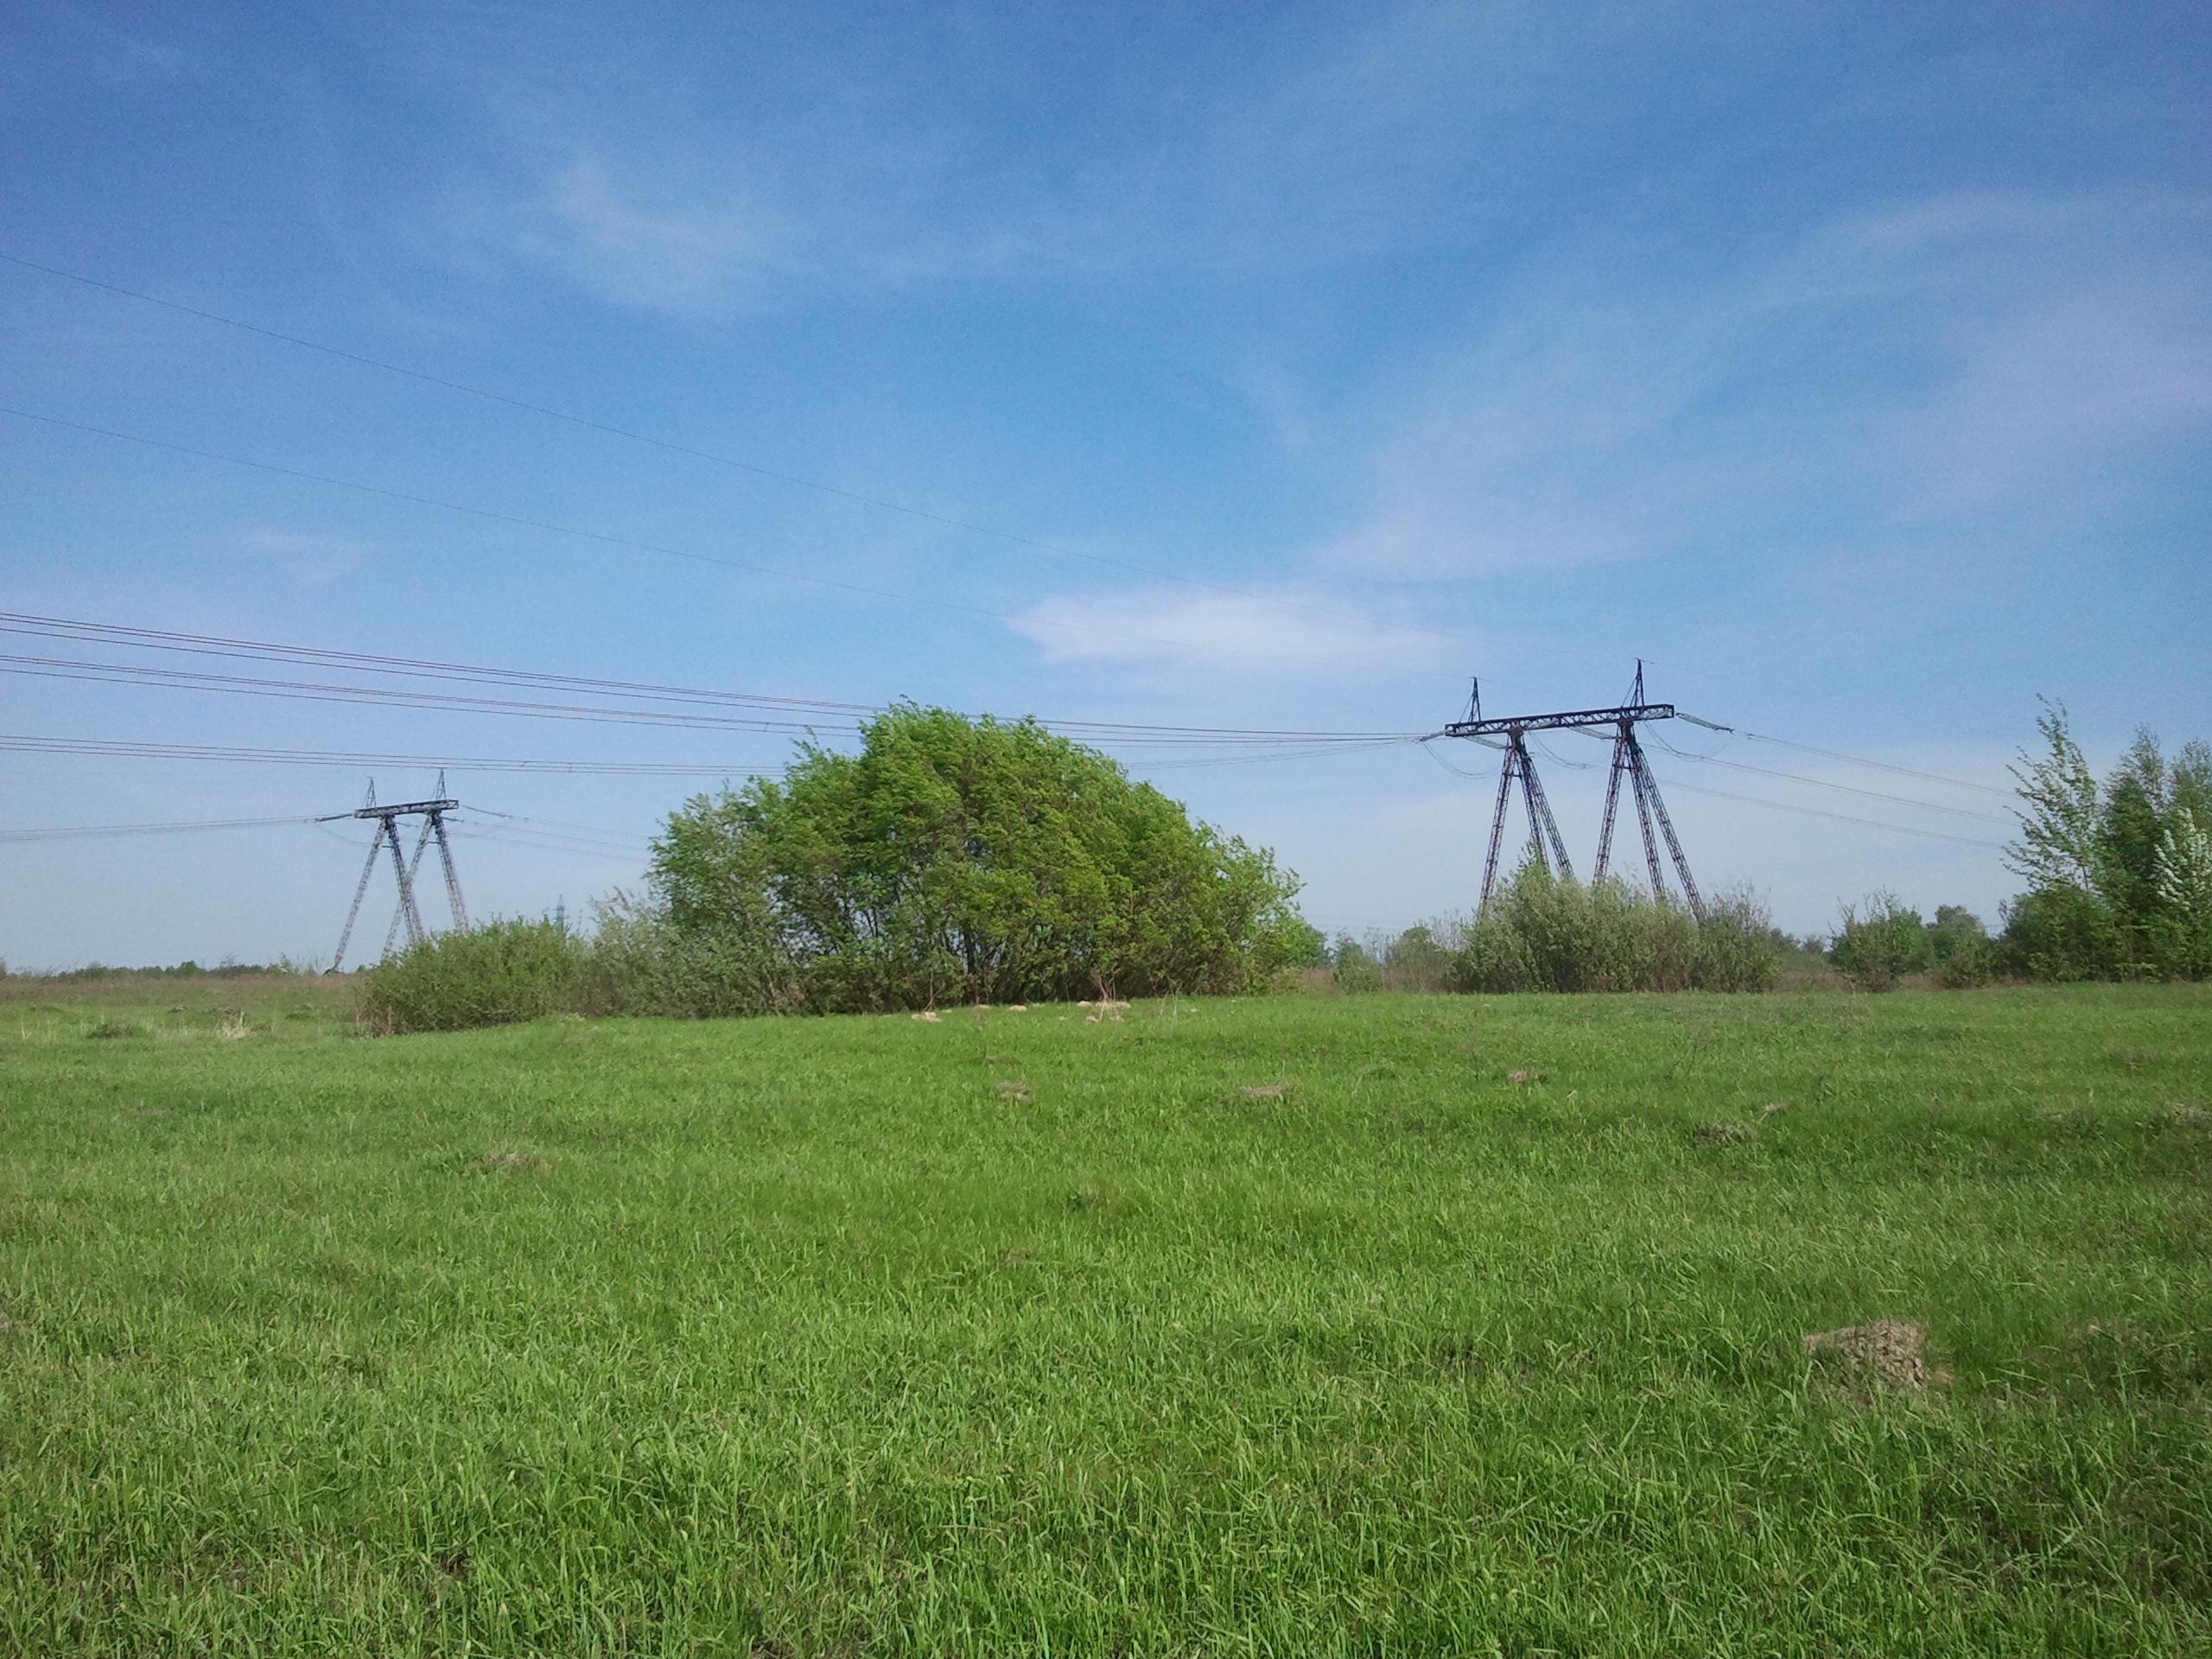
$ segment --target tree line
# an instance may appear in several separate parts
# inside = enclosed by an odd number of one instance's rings
[[[364,1018],[389,1030],[450,1028],[573,1011],[691,1016],[890,1010],[976,1002],[1262,992],[1326,965],[1344,989],[1403,986],[1468,992],[1769,989],[1790,946],[1748,891],[1724,894],[1696,913],[1615,879],[1586,885],[1528,863],[1470,925],[1416,928],[1376,951],[1341,939],[1333,951],[1297,910],[1298,880],[1264,849],[1205,824],[1109,758],[1040,728],[904,703],[864,723],[852,753],[806,743],[785,776],[692,798],[655,839],[644,890],[601,900],[588,940],[550,922],[506,921],[427,940],[369,972]],[[2171,762],[2144,733],[2102,783],[2090,772],[2059,705],[2038,721],[2044,747],[2016,765],[2022,830],[2005,856],[2028,888],[2005,906],[1997,938],[1962,908],[1941,907],[1931,924],[1886,893],[1848,909],[1826,953],[1835,967],[1870,990],[1919,973],[1961,988],[1996,979],[2201,978],[2212,971],[2212,750],[2191,742]]]

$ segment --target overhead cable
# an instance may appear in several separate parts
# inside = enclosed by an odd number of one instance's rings
[[[1856,765],[1943,784],[1955,787],[2011,799],[2013,791],[1860,756],[1853,755],[1734,728],[1678,712],[1678,717],[1715,732],[1741,736],[1750,741],[1768,743]]]
[[[0,830],[0,842],[17,843],[89,838],[100,838],[305,824],[317,821],[312,817],[289,816],[208,821],[60,827],[36,829]]]
[[[1943,832],[1866,819],[1777,801],[1725,791],[1669,779],[1662,780],[1669,790],[1682,790],[1720,798],[1838,822],[1975,847],[2001,849],[2003,844]]]
[[[0,734],[0,752],[102,756],[124,758],[321,766],[330,768],[448,768],[459,772],[632,777],[747,778],[782,776],[783,768],[695,762],[613,761],[353,752],[317,749],[281,749]]]
[[[1677,758],[1830,790],[1998,824],[2007,824],[2010,821],[1997,815],[1906,798],[1721,758],[1684,752],[1656,735],[1651,742]]]
[[[571,425],[832,496],[1065,557],[1342,620],[1342,611],[1288,600],[1249,589],[1079,550],[775,469],[376,359],[321,342],[151,295],[1,251],[0,261],[139,302]],[[1473,636],[1413,624],[1382,623],[1386,629],[1465,640]]]
[[[946,600],[934,599],[607,534],[211,450],[2,405],[0,413],[64,429],[82,432],[202,459],[598,543],[828,588],[837,590],[999,620],[1020,628],[1041,627],[1126,640],[1176,651],[1191,650],[1313,667],[1344,669],[1353,665],[1191,641],[1175,641],[1122,631],[1017,615]]]
[[[0,632],[156,652],[346,669],[362,673],[478,683],[579,690],[628,702],[659,702],[755,709],[778,715],[804,712],[848,718],[885,712],[877,705],[604,679],[157,630],[0,611]],[[67,677],[148,677],[217,689],[262,688],[267,694],[363,702],[394,699],[397,705],[451,708],[467,712],[518,712],[555,717],[642,721],[645,723],[724,726],[741,730],[801,732],[814,730],[817,721],[705,715],[639,715],[573,704],[525,704],[437,693],[212,675],[185,670],[0,655],[0,664]],[[1370,744],[1411,741],[1414,733],[1190,727],[1134,722],[1049,719],[1039,721],[1047,728],[1114,747]]]

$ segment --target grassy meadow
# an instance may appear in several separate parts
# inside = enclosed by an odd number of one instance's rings
[[[2200,987],[2036,988],[1871,997],[1315,997],[1142,1003],[1096,1023],[1079,1007],[697,1023],[560,1020],[455,1036],[356,1036],[339,987],[287,980],[5,988],[0,1022],[0,1651],[29,1655],[738,1654],[2143,1655],[2212,1653],[2212,994]],[[1932,1386],[1885,1387],[1805,1351],[1803,1335],[1887,1317],[1925,1325]]]

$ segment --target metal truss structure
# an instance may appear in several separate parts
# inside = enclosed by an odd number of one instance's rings
[[[1543,868],[1572,878],[1573,868],[1526,741],[1531,731],[1614,729],[1613,754],[1592,879],[1603,880],[1607,874],[1623,779],[1627,778],[1641,830],[1652,892],[1660,896],[1668,893],[1658,843],[1662,836],[1686,902],[1693,915],[1703,916],[1702,900],[1636,733],[1639,723],[1676,717],[1673,704],[1645,702],[1642,664],[1639,660],[1630,700],[1615,707],[1503,717],[1484,717],[1477,681],[1466,718],[1445,726],[1443,736],[1489,741],[1503,738],[1504,753],[1477,913],[1488,906],[1494,891],[1509,814],[1517,783],[1529,823],[1529,856]]]
[[[428,935],[417,900],[416,878],[427,848],[434,842],[439,850],[454,927],[465,930],[469,923],[444,821],[445,814],[461,808],[458,800],[447,798],[442,771],[438,779],[437,798],[378,806],[372,780],[364,806],[349,813],[329,815],[320,822],[344,819],[376,820],[377,828],[329,972],[339,972],[379,857],[388,850],[397,886],[398,903],[385,941],[384,954],[389,954],[404,926],[410,947]],[[411,858],[405,854],[397,821],[415,817],[423,820]]]

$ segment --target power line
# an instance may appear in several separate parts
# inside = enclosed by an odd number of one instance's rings
[[[1177,650],[1194,650],[1310,667],[1344,669],[1352,665],[1189,641],[1178,641],[1077,624],[1020,616],[950,601],[938,600],[606,534],[283,466],[1,405],[0,413],[64,429],[78,431],[198,458],[587,541],[911,604],[1000,620],[1019,627],[1046,627]]]
[[[2002,825],[2009,821],[1995,815],[1905,798],[1726,759],[1681,751],[1662,739],[1655,739],[1654,742],[1678,758],[1702,764],[1713,765],[1830,790]]]
[[[276,681],[67,659],[36,659],[0,653],[0,673],[361,706],[519,716],[592,723],[810,735],[817,728],[802,722],[749,720],[633,709],[605,709],[391,690],[386,689]],[[1196,744],[1268,748],[1269,753],[1153,762],[1155,767],[1175,769],[1263,760],[1305,758],[1392,746],[1419,741],[1413,734],[1340,739],[1329,735],[1114,736],[1111,732],[1089,734],[1103,747],[1177,749]]]
[[[877,705],[612,680],[182,632],[28,613],[0,612],[0,632],[157,651],[318,666],[328,666],[410,677],[586,690],[597,695],[656,701],[690,701],[825,714],[874,714],[882,712]]]
[[[0,734],[0,752],[251,764],[276,764],[348,769],[446,767],[462,772],[624,777],[727,779],[781,776],[783,769],[691,762],[636,762],[371,753],[315,749],[281,749]]]
[[[1764,798],[1746,796],[1675,780],[1666,780],[1667,787],[1828,820],[1966,845],[2001,849],[2003,844],[1943,832],[1861,818]]]
[[[1915,777],[1961,789],[2011,798],[2012,791],[1868,758],[1853,755],[1730,727],[1684,714],[1679,717],[1713,731],[1771,744],[1872,768]]]
[[[0,251],[1,261],[124,297],[544,417],[816,492],[1051,554],[1341,620],[1341,612],[1079,550],[762,466],[378,359],[318,341],[135,290]],[[1392,630],[1465,640],[1472,636],[1411,624],[1385,623]]]
[[[609,680],[132,627],[0,611],[0,632],[143,650],[350,669],[359,672],[479,683],[579,690],[632,702],[664,702],[757,708],[779,714],[804,710],[843,716],[883,713],[882,706]],[[375,688],[213,675],[187,670],[0,655],[0,671],[43,673],[62,677],[115,678],[129,683],[188,684],[197,689],[256,689],[260,694],[460,709],[465,712],[521,713],[543,716],[727,728],[749,731],[807,732],[812,722],[531,703]],[[1411,741],[1416,734],[1405,733],[1188,727],[1091,721],[1047,720],[1038,722],[1049,729],[1120,747],[1372,744]]]
[[[766,734],[780,732],[804,734],[813,728],[801,722],[742,720],[636,709],[595,709],[573,705],[530,704],[505,700],[408,692],[395,690],[197,674],[186,671],[0,654],[0,671],[35,677],[220,692],[276,698],[454,712],[497,714],[580,721],[741,731]]]
[[[105,838],[145,835],[204,831],[311,823],[316,821],[313,817],[294,816],[208,821],[8,830],[0,830],[0,842],[18,843],[83,838]]]

